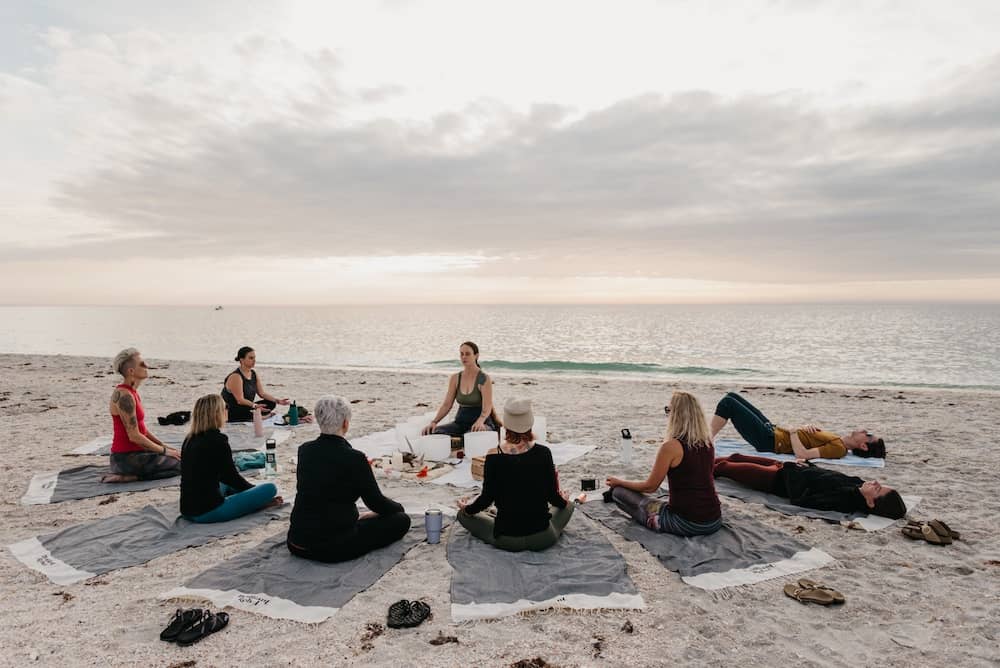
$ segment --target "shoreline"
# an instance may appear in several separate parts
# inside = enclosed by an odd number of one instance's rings
[[[503,379],[518,378],[593,381],[610,381],[634,383],[652,383],[678,385],[691,384],[697,386],[746,386],[752,389],[759,388],[774,389],[783,388],[858,391],[908,391],[982,393],[1000,396],[1000,386],[980,385],[899,383],[874,384],[870,383],[845,383],[825,381],[804,381],[784,379],[764,379],[753,377],[740,378],[709,374],[672,375],[655,372],[594,372],[566,370],[491,368],[489,360],[484,360],[481,367],[493,377]],[[262,362],[257,364],[258,369],[349,372],[354,373],[381,373],[412,374],[422,376],[447,376],[456,371],[460,365],[456,359],[452,368],[441,368],[398,366],[376,366],[341,364],[285,363]],[[0,358],[40,358],[92,360],[99,361],[105,359],[98,356],[55,353],[0,353]],[[234,364],[208,360],[157,358],[149,358],[156,363],[201,365],[211,367],[229,368]]]
[[[7,544],[150,505],[177,504],[176,487],[88,500],[26,507],[18,504],[32,474],[99,462],[98,458],[63,457],[76,445],[111,432],[106,403],[117,380],[110,370],[110,358],[0,354],[0,426],[5,432],[5,465],[0,471],[0,500],[5,521],[0,528],[0,594],[10,615],[1,664],[149,666],[194,659],[201,665],[295,665],[361,665],[502,666],[538,656],[556,666],[700,664],[705,665],[985,665],[994,660],[1000,612],[992,602],[1000,598],[1000,540],[995,529],[1000,503],[994,487],[1000,452],[985,440],[1000,417],[994,392],[776,384],[618,379],[495,373],[497,405],[516,395],[528,396],[548,422],[551,441],[596,446],[590,454],[560,467],[560,479],[574,492],[583,476],[617,474],[634,479],[646,474],[666,427],[662,407],[675,387],[692,390],[708,413],[727,390],[742,391],[778,423],[814,422],[838,431],[858,424],[885,434],[889,457],[883,470],[843,468],[844,473],[879,480],[924,500],[910,515],[918,519],[941,518],[964,536],[946,549],[905,539],[895,527],[868,534],[831,523],[785,515],[723,497],[723,513],[746,514],[831,555],[836,563],[806,574],[842,590],[849,602],[838,609],[803,606],[782,594],[783,577],[716,595],[688,586],[639,546],[601,529],[622,557],[647,606],[644,611],[544,612],[486,622],[453,623],[450,617],[450,572],[442,546],[419,545],[380,580],[349,602],[327,623],[307,625],[231,610],[231,626],[187,651],[155,639],[179,601],[158,601],[157,595],[275,535],[275,527],[261,528],[72,585],[56,585],[12,559]],[[432,409],[441,402],[448,370],[426,372],[287,368],[260,365],[264,382],[274,392],[310,407],[321,394],[336,393],[355,401],[348,439],[392,427],[400,419]],[[156,368],[140,390],[151,431],[156,432],[155,416],[190,408],[196,396],[218,392],[231,365],[152,359]],[[435,617],[414,630],[390,630],[374,640],[363,640],[367,624],[384,623],[387,607],[400,598],[426,598]],[[379,479],[386,495],[451,505],[466,490]],[[295,476],[287,461],[314,432],[300,428],[279,450],[281,494],[293,493]],[[617,464],[616,432],[630,426],[636,439],[631,468]],[[428,643],[440,632],[458,637],[459,643],[437,647]],[[621,632],[626,619],[635,633]],[[734,436],[729,426],[719,436]]]

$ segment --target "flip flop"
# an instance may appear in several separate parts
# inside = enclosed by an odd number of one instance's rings
[[[942,520],[935,519],[928,521],[928,525],[932,527],[939,536],[947,536],[954,540],[960,540],[960,533],[953,530]]]
[[[906,537],[913,540],[924,540],[924,538],[921,525],[909,524],[901,528],[901,533]]]
[[[845,603],[846,599],[844,595],[833,588],[821,584],[807,578],[802,578],[797,581],[799,587],[806,589],[814,589],[826,591],[833,597],[833,603],[838,605]]]
[[[199,621],[178,635],[176,643],[180,646],[189,646],[198,642],[205,637],[224,628],[229,623],[229,615],[224,612],[214,614],[205,609],[202,616]]]
[[[833,604],[835,600],[832,594],[822,589],[800,587],[796,584],[789,583],[785,585],[783,590],[786,595],[802,603],[814,603],[827,606]]]
[[[929,543],[937,545],[947,545],[953,543],[950,534],[941,535],[937,533],[933,527],[928,524],[921,526],[921,531],[924,539]]]
[[[421,601],[409,601],[404,599],[396,602],[390,606],[387,617],[387,625],[391,628],[409,628],[416,627],[428,618],[431,610],[429,605]]]
[[[203,613],[203,609],[177,609],[174,615],[166,627],[161,632],[159,636],[161,640],[169,642],[175,641],[180,633],[198,621],[199,621]]]

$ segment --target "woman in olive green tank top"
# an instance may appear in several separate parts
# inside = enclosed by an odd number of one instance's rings
[[[469,340],[460,345],[460,358],[463,367],[461,371],[451,376],[446,396],[433,419],[423,430],[422,434],[446,434],[452,436],[460,436],[470,431],[499,431],[499,424],[493,408],[492,381],[486,373],[482,371],[478,364],[479,350],[477,345]],[[439,425],[440,420],[448,414],[457,400],[459,408],[453,422]]]

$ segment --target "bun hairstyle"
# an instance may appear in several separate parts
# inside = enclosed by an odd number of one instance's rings
[[[247,346],[242,346],[238,351],[236,356],[233,360],[238,362],[245,358],[249,353],[254,352],[254,348]]]

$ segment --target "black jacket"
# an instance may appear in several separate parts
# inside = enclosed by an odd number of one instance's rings
[[[352,448],[349,442],[341,436],[324,434],[315,440],[301,445],[298,450],[297,473],[297,491],[291,516],[288,538],[291,542],[304,548],[327,543],[331,538],[354,532],[359,517],[356,502],[360,497],[369,510],[381,515],[405,511],[400,504],[384,496],[379,488],[365,454]]]
[[[802,466],[792,462],[785,462],[782,469],[776,475],[774,485],[774,494],[789,498],[794,505],[821,510],[830,510],[848,513],[860,512],[869,513],[870,509],[860,491],[863,479],[813,465]]]

